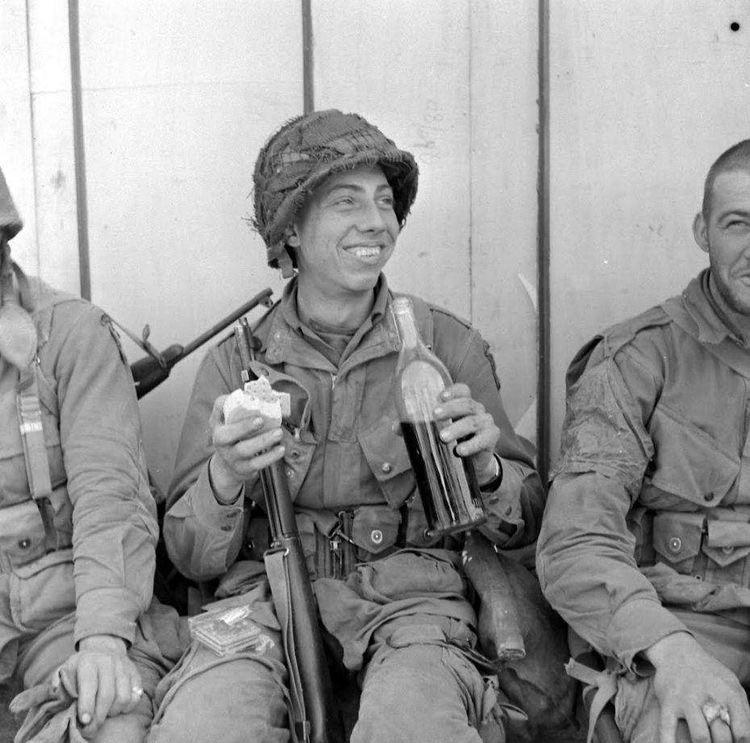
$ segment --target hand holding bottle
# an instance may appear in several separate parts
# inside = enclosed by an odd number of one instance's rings
[[[451,420],[440,432],[441,440],[450,446],[455,446],[455,453],[462,457],[471,457],[477,476],[478,483],[481,485],[493,479],[497,474],[494,452],[500,434],[500,430],[491,415],[487,412],[482,404],[472,399],[468,386],[461,383],[455,383],[445,389],[440,395],[440,402],[434,413],[436,421]]]

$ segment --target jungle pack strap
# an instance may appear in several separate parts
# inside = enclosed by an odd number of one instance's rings
[[[49,464],[42,423],[41,407],[33,364],[20,371],[16,397],[18,421],[23,445],[26,470],[31,495],[39,510],[44,527],[47,549],[56,549],[56,535],[51,522],[51,516],[48,510],[52,493]]]

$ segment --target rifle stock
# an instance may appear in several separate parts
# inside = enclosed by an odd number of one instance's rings
[[[275,606],[280,623],[290,681],[290,695],[292,699],[292,726],[299,740],[311,743],[336,743],[342,739],[333,704],[332,689],[318,620],[317,609],[303,551],[288,485],[281,463],[276,462],[260,473],[272,538],[271,548],[263,555]],[[242,318],[235,326],[235,333],[242,361],[244,382],[256,377],[250,367],[253,357],[254,341],[246,319]]]

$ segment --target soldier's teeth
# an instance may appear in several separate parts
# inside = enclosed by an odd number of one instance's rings
[[[357,257],[366,257],[375,256],[379,254],[380,250],[378,247],[356,247],[353,251]]]

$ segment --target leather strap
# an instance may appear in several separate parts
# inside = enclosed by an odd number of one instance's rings
[[[41,410],[36,379],[32,362],[30,366],[20,372],[17,387],[17,408],[18,422],[23,445],[26,470],[31,496],[37,505],[44,526],[46,546],[48,550],[57,549],[57,536],[52,524],[50,506],[52,491],[49,464],[43,430]]]
[[[297,662],[297,654],[291,616],[292,608],[289,590],[290,576],[287,567],[287,551],[284,549],[272,550],[265,552],[264,559],[267,576],[270,586],[274,604],[281,629],[282,643],[289,676],[290,710],[290,729],[294,743],[307,743],[310,739],[310,724],[307,718],[300,671]]]

